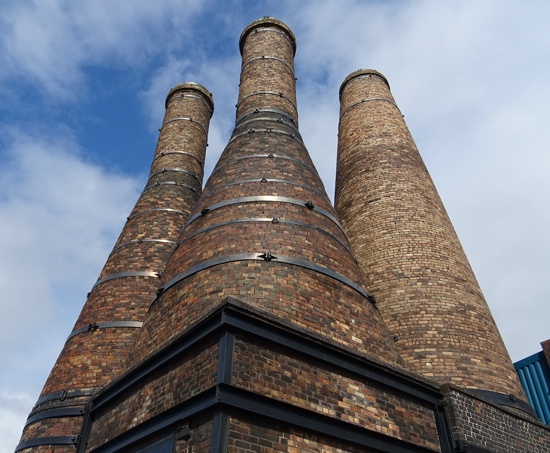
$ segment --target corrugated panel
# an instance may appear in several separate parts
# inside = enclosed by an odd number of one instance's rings
[[[514,365],[517,371],[530,403],[542,421],[547,424],[550,424],[550,371],[543,352],[540,352],[517,362]]]

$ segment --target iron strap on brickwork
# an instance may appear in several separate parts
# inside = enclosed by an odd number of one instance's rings
[[[47,409],[37,412],[30,416],[28,418],[25,424],[25,428],[29,425],[35,422],[46,419],[55,418],[60,418],[80,416],[84,415],[84,408],[65,407],[61,408]]]
[[[92,288],[93,289],[103,283],[113,279],[129,277],[150,277],[159,278],[161,274],[155,271],[130,271],[126,272],[122,272],[109,275],[100,279],[96,282]]]
[[[112,249],[111,254],[118,250],[122,248],[133,244],[152,243],[160,243],[174,245],[178,242],[177,241],[165,239],[161,239],[141,238],[143,239],[139,239],[130,241],[120,244]]]
[[[184,211],[168,208],[151,208],[153,209],[142,210],[144,211],[139,211],[127,217],[127,220],[130,220],[138,216],[146,213],[157,212],[165,212],[178,214],[183,215],[187,215],[187,217],[190,213],[186,211]]]
[[[284,117],[293,123],[294,127],[297,131],[297,126],[295,122],[295,119],[291,117],[288,113],[278,109],[270,108],[254,108],[238,116],[236,120],[236,126],[247,116],[255,115],[261,113],[271,113],[277,115],[277,117]],[[287,124],[289,123],[284,123]]]
[[[168,124],[180,121],[188,121],[199,126],[207,137],[208,133],[206,129],[201,123],[189,117],[177,117],[169,120],[163,123],[161,129],[168,125]]]
[[[262,253],[245,253],[221,256],[213,259],[207,260],[177,275],[165,284],[163,288],[159,289],[157,297],[153,300],[152,305],[161,294],[181,281],[203,270],[223,264],[242,261],[264,261],[275,262],[293,265],[307,269],[324,275],[334,279],[353,289],[375,305],[375,299],[363,287],[350,279],[336,272],[329,268],[325,268],[310,261],[302,260],[287,256],[278,255],[272,255],[270,251]]]
[[[353,108],[364,103],[371,101],[383,101],[389,103],[395,107],[399,112],[401,115],[401,112],[398,106],[392,100],[384,98],[377,97],[373,98],[370,98],[361,100],[351,104],[342,112],[340,116],[340,121],[346,113]]]
[[[63,401],[69,398],[76,398],[80,397],[91,396],[97,392],[100,388],[91,388],[87,389],[82,389],[64,390],[44,395],[38,399],[34,406],[34,409],[40,405],[50,401],[59,400]]]
[[[48,445],[77,445],[78,436],[51,436],[49,437],[40,437],[21,442],[16,446],[15,452],[32,447],[36,447]]]
[[[242,156],[227,160],[218,164],[213,170],[210,178],[218,171],[225,166],[232,163],[238,162],[242,160],[254,158],[259,158],[282,159],[289,160],[302,166],[312,171],[312,163],[306,163],[296,158],[289,156],[279,154],[271,153],[267,154],[254,154]]]
[[[109,328],[141,328],[144,322],[138,321],[111,321],[113,322],[93,323],[81,328],[73,330],[68,337],[66,341],[81,333],[94,331],[98,329]]]
[[[165,156],[174,154],[185,155],[193,158],[201,167],[201,169],[204,165],[204,163],[199,158],[192,153],[190,152],[178,150],[171,150],[167,151],[163,151],[159,153],[154,157],[153,162],[160,158]]]

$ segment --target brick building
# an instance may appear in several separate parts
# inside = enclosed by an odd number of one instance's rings
[[[168,92],[165,115],[148,182],[99,276],[24,428],[17,452],[349,452],[547,452],[550,448],[550,429],[538,420],[527,399],[485,301],[439,197],[382,74],[372,70],[360,70],[345,78],[340,90],[341,103],[335,204],[331,203],[299,133],[294,67],[296,40],[288,26],[270,17],[250,23],[239,38],[242,66],[234,132],[203,189],[203,169],[209,122],[214,106],[211,94],[199,84],[183,83]]]

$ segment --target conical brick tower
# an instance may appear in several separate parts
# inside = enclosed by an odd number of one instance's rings
[[[96,283],[89,294],[85,305],[64,347],[26,424],[18,450],[46,451],[54,450],[73,452],[82,428],[88,403],[94,394],[124,370],[125,360],[146,317],[150,302],[156,293],[165,264],[176,244],[179,232],[186,221],[201,192],[207,135],[213,104],[210,93],[198,84],[184,83],[172,89],[166,98],[166,112],[148,182],[130,215]]]
[[[335,205],[348,235],[368,287],[376,297],[382,315],[391,332],[399,338],[396,344],[406,366],[411,370],[441,382],[484,391],[485,396],[507,399],[509,394],[526,401],[521,385],[488,307],[449,218],[383,75],[374,70],[360,70],[347,77],[340,89],[341,104]]]

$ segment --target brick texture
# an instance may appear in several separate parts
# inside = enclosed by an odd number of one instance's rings
[[[513,394],[524,400],[525,396],[497,328],[444,207],[390,91],[386,79],[376,71],[366,70],[351,74],[342,84],[335,205],[347,233],[368,287],[377,298],[381,314],[391,332],[398,337],[397,348],[408,368],[443,383]]]

